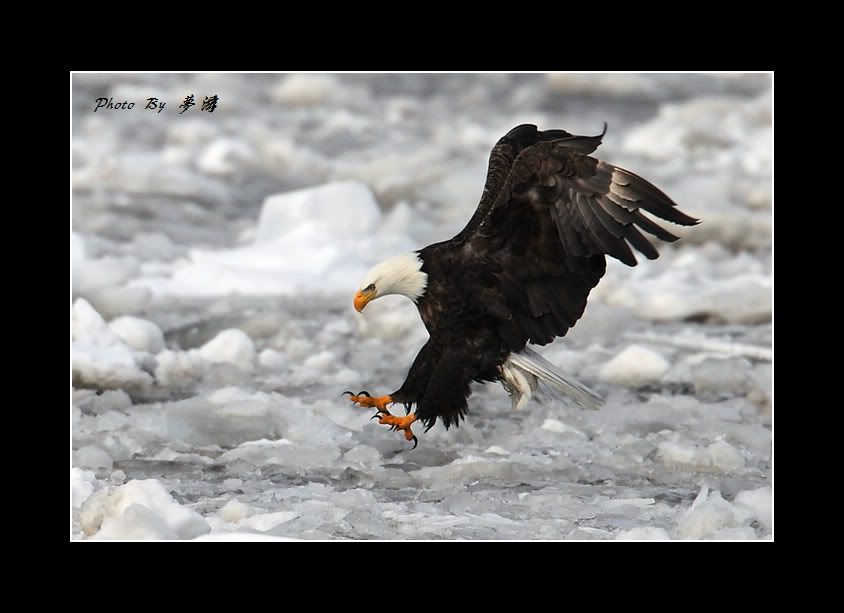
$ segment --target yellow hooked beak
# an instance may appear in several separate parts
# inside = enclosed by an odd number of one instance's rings
[[[358,312],[362,312],[365,307],[375,296],[375,291],[370,291],[362,290],[357,292],[354,298],[354,307]]]

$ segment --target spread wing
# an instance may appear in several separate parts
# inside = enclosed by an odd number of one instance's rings
[[[504,136],[492,151],[483,197],[469,224],[450,243],[464,261],[482,264],[480,299],[485,309],[501,320],[501,335],[516,349],[528,342],[544,344],[565,333],[582,316],[588,294],[605,272],[606,254],[634,267],[637,262],[631,247],[653,260],[659,255],[642,231],[668,242],[678,238],[645,215],[683,225],[694,225],[699,221],[679,211],[673,201],[655,186],[634,173],[591,157],[604,135],[592,137],[575,136],[561,130],[541,132],[531,125],[522,125]]]

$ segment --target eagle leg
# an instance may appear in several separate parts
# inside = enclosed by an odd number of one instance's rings
[[[357,404],[362,407],[369,408],[373,407],[382,410],[386,410],[386,406],[393,402],[391,396],[371,397],[367,391],[362,391],[355,395],[348,391],[347,391],[342,395],[349,394],[350,398],[349,399],[353,404]]]
[[[417,420],[416,413],[411,413],[403,417],[397,417],[392,415],[385,409],[379,409],[372,419],[379,418],[379,424],[388,425],[394,431],[403,431],[406,441],[413,441],[414,445],[412,449],[415,449],[418,444],[418,440],[411,430],[411,425]]]

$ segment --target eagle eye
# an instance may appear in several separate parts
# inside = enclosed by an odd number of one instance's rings
[[[375,290],[375,286],[374,284],[370,284],[370,285],[366,287],[364,291],[373,291]]]

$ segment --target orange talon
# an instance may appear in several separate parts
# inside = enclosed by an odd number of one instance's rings
[[[380,415],[379,424],[390,425],[395,430],[399,430],[404,432],[404,436],[407,441],[414,440],[414,450],[418,443],[418,440],[411,430],[411,426],[417,419],[415,413],[411,413],[404,417],[399,417],[393,416],[388,413],[384,413],[386,414]]]
[[[380,410],[386,410],[386,406],[393,402],[390,396],[372,397],[366,392],[362,392],[357,395],[353,395],[349,392],[344,392],[350,394],[350,401],[361,406],[361,407],[370,408],[374,407]]]

